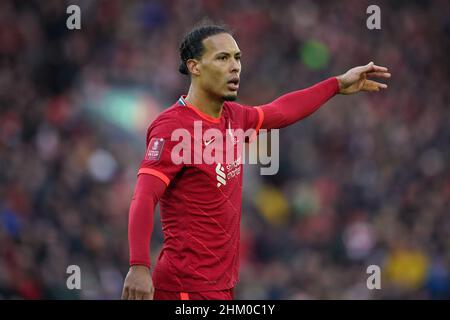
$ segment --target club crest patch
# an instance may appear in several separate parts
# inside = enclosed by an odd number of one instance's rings
[[[165,142],[163,138],[152,138],[149,143],[146,155],[146,159],[156,161],[154,160],[159,160],[163,149],[164,143]]]

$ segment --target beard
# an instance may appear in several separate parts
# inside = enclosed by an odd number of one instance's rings
[[[235,101],[237,98],[237,94],[235,95],[226,95],[221,98],[225,101]]]

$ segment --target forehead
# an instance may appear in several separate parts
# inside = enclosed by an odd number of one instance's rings
[[[240,50],[234,38],[230,34],[226,33],[222,33],[215,35],[211,36],[203,40],[203,44],[205,49],[204,52],[204,56],[209,55],[214,55],[220,52],[226,52],[232,54],[239,52]]]

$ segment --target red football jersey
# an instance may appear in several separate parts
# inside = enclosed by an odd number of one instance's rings
[[[158,116],[148,129],[147,138],[147,150],[139,170],[139,174],[151,174],[158,177],[166,183],[167,187],[160,201],[161,220],[164,236],[164,243],[153,273],[154,288],[172,291],[199,291],[222,290],[234,287],[238,281],[240,228],[241,214],[243,170],[242,159],[238,154],[232,163],[226,162],[226,144],[232,142],[234,152],[243,145],[232,139],[225,139],[231,130],[241,129],[245,131],[249,129],[259,130],[263,121],[263,112],[257,107],[246,107],[233,102],[224,102],[221,118],[213,118],[188,105],[182,96],[175,104]],[[204,138],[203,132],[210,129],[218,129],[223,136],[223,144],[224,162],[209,163],[194,161],[194,156],[200,152],[204,152],[216,138]],[[184,147],[189,149],[192,161],[188,163],[180,163],[173,159],[174,154],[182,154],[173,150],[180,147],[180,140],[172,141],[172,133],[177,129],[190,134],[191,143],[184,143]],[[201,120],[201,141],[198,141],[198,126]]]

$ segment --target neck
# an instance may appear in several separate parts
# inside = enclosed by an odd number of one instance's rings
[[[223,106],[223,100],[221,99],[214,98],[207,94],[206,92],[202,92],[198,90],[194,90],[193,86],[191,85],[188,93],[185,99],[187,103],[188,103],[195,108],[199,110],[203,113],[208,115],[214,118],[220,118]]]

